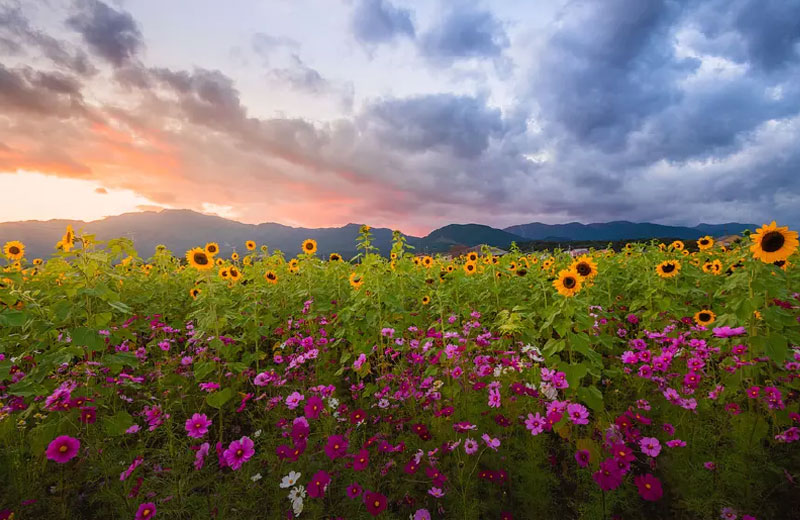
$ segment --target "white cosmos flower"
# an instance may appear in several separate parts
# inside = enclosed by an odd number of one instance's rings
[[[251,480],[254,482],[256,482],[262,478],[262,476],[260,473],[254,474],[256,475],[251,476]]]
[[[293,499],[292,504],[293,512],[295,516],[299,516],[302,512],[303,511],[304,503],[302,498],[298,498],[294,500]]]
[[[301,473],[293,471],[289,471],[291,472],[286,476],[284,476],[280,484],[280,488],[288,488],[294,486],[301,476]]]
[[[298,499],[302,500],[306,495],[305,487],[302,485],[292,488],[288,496],[288,498],[293,502]]]
[[[262,432],[262,430],[260,429],[253,433],[254,438],[259,438],[261,436]]]

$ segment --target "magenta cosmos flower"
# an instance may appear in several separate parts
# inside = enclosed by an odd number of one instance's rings
[[[254,455],[254,443],[249,437],[245,436],[240,439],[241,440],[231,442],[228,448],[223,452],[223,456],[228,466],[233,470],[237,470]]]
[[[362,494],[363,490],[358,483],[354,482],[347,487],[346,493],[349,498],[354,499],[358,497]]]
[[[368,512],[373,516],[377,516],[387,508],[387,498],[382,494],[370,491],[367,491],[364,495],[364,501]]]
[[[589,464],[590,460],[590,452],[586,450],[579,450],[574,454],[575,459],[580,467],[585,467]]]
[[[147,520],[151,519],[155,516],[156,512],[156,508],[155,503],[149,502],[147,503],[142,503],[139,507],[136,513],[135,520]]]
[[[212,425],[212,421],[204,414],[196,413],[190,418],[186,420],[185,427],[188,436],[194,438],[202,438],[208,431],[208,427]]]
[[[634,482],[638,489],[640,495],[644,500],[651,501],[657,501],[662,498],[663,492],[661,482],[651,474],[646,474],[644,475],[639,475],[634,478]]]
[[[319,470],[312,478],[307,487],[307,490],[310,497],[315,498],[323,498],[326,489],[331,480],[330,475],[323,470]]]
[[[331,460],[335,460],[336,458],[345,456],[347,453],[347,449],[349,444],[347,438],[341,435],[331,435],[328,439],[327,445],[325,446],[324,450],[326,454]]]
[[[353,471],[360,471],[364,470],[368,467],[369,463],[369,453],[367,449],[361,449],[355,454],[353,462]]]
[[[63,464],[74,458],[78,454],[80,447],[80,441],[77,439],[63,434],[62,436],[56,437],[48,446],[46,453],[47,458],[61,464]]]

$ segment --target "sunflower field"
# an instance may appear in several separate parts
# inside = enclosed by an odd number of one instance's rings
[[[368,226],[361,227],[356,258],[320,257],[313,239],[287,254],[249,241],[225,259],[216,243],[199,244],[185,254],[158,247],[152,256],[138,254],[128,238],[103,242],[69,228],[49,259],[27,259],[23,241],[4,243],[0,276],[0,519],[264,519],[269,518],[554,519],[800,519],[800,264],[797,233],[772,223],[724,247],[707,236],[692,244],[631,243],[621,251],[599,250],[576,258],[563,251],[490,255],[489,250],[456,258],[414,255],[398,231],[389,259],[377,255]]]

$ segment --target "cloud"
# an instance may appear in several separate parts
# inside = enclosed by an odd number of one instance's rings
[[[452,154],[461,157],[477,157],[487,149],[491,137],[503,138],[504,124],[499,110],[487,107],[484,100],[471,97],[445,94],[437,94],[398,99],[383,99],[368,106],[360,121],[364,132],[373,132],[389,145],[409,152],[423,152],[442,147],[446,147]]]
[[[29,67],[10,69],[0,63],[0,108],[8,114],[21,113],[34,114],[39,117],[53,117],[68,118],[78,113],[85,113],[85,108],[82,97],[80,84],[74,78],[55,72],[44,72],[35,70]]]
[[[413,14],[412,10],[396,7],[387,0],[358,0],[352,12],[351,27],[354,36],[359,42],[369,45],[376,45],[389,42],[400,36],[415,37],[416,32],[413,20]]]
[[[51,36],[31,26],[30,22],[24,15],[18,3],[11,3],[0,7],[0,49],[10,55],[26,55],[28,47],[36,50],[60,69],[87,76],[96,73],[96,69],[90,62],[86,53],[79,49],[73,49],[70,45]]]
[[[283,49],[287,49],[291,51],[297,51],[300,46],[298,42],[292,38],[282,37],[277,37],[264,33],[256,33],[252,39],[252,48],[255,53],[262,58],[265,65],[268,64],[271,58],[274,53]]]
[[[489,58],[499,58],[509,45],[509,40],[503,23],[497,19],[491,11],[476,9],[465,4],[458,4],[443,15],[440,21],[420,37],[420,50],[424,56],[436,62],[450,62],[455,60],[476,58],[480,59]]]
[[[131,15],[125,11],[117,10],[98,0],[77,0],[78,12],[67,20],[67,25],[79,33],[94,53],[110,62],[114,67],[119,67],[131,61],[144,46],[143,37],[138,25]]]

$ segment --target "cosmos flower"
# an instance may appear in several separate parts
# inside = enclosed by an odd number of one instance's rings
[[[639,475],[634,478],[634,482],[638,489],[640,496],[647,501],[657,501],[662,498],[663,492],[661,482],[651,474],[647,474],[643,475]]]
[[[80,447],[80,441],[77,439],[66,435],[62,435],[55,438],[48,446],[46,453],[47,458],[60,464],[64,464],[74,458],[78,454]]]
[[[185,428],[189,437],[194,438],[202,438],[208,431],[208,427],[212,425],[212,421],[205,415],[207,414],[194,413],[191,418],[187,419],[185,423]]]
[[[248,437],[244,436],[240,440],[231,442],[228,448],[223,452],[223,456],[228,466],[233,470],[237,470],[255,454],[253,441]]]
[[[143,503],[138,507],[136,514],[135,520],[149,520],[155,517],[156,512],[156,508],[155,504],[151,502]]]

